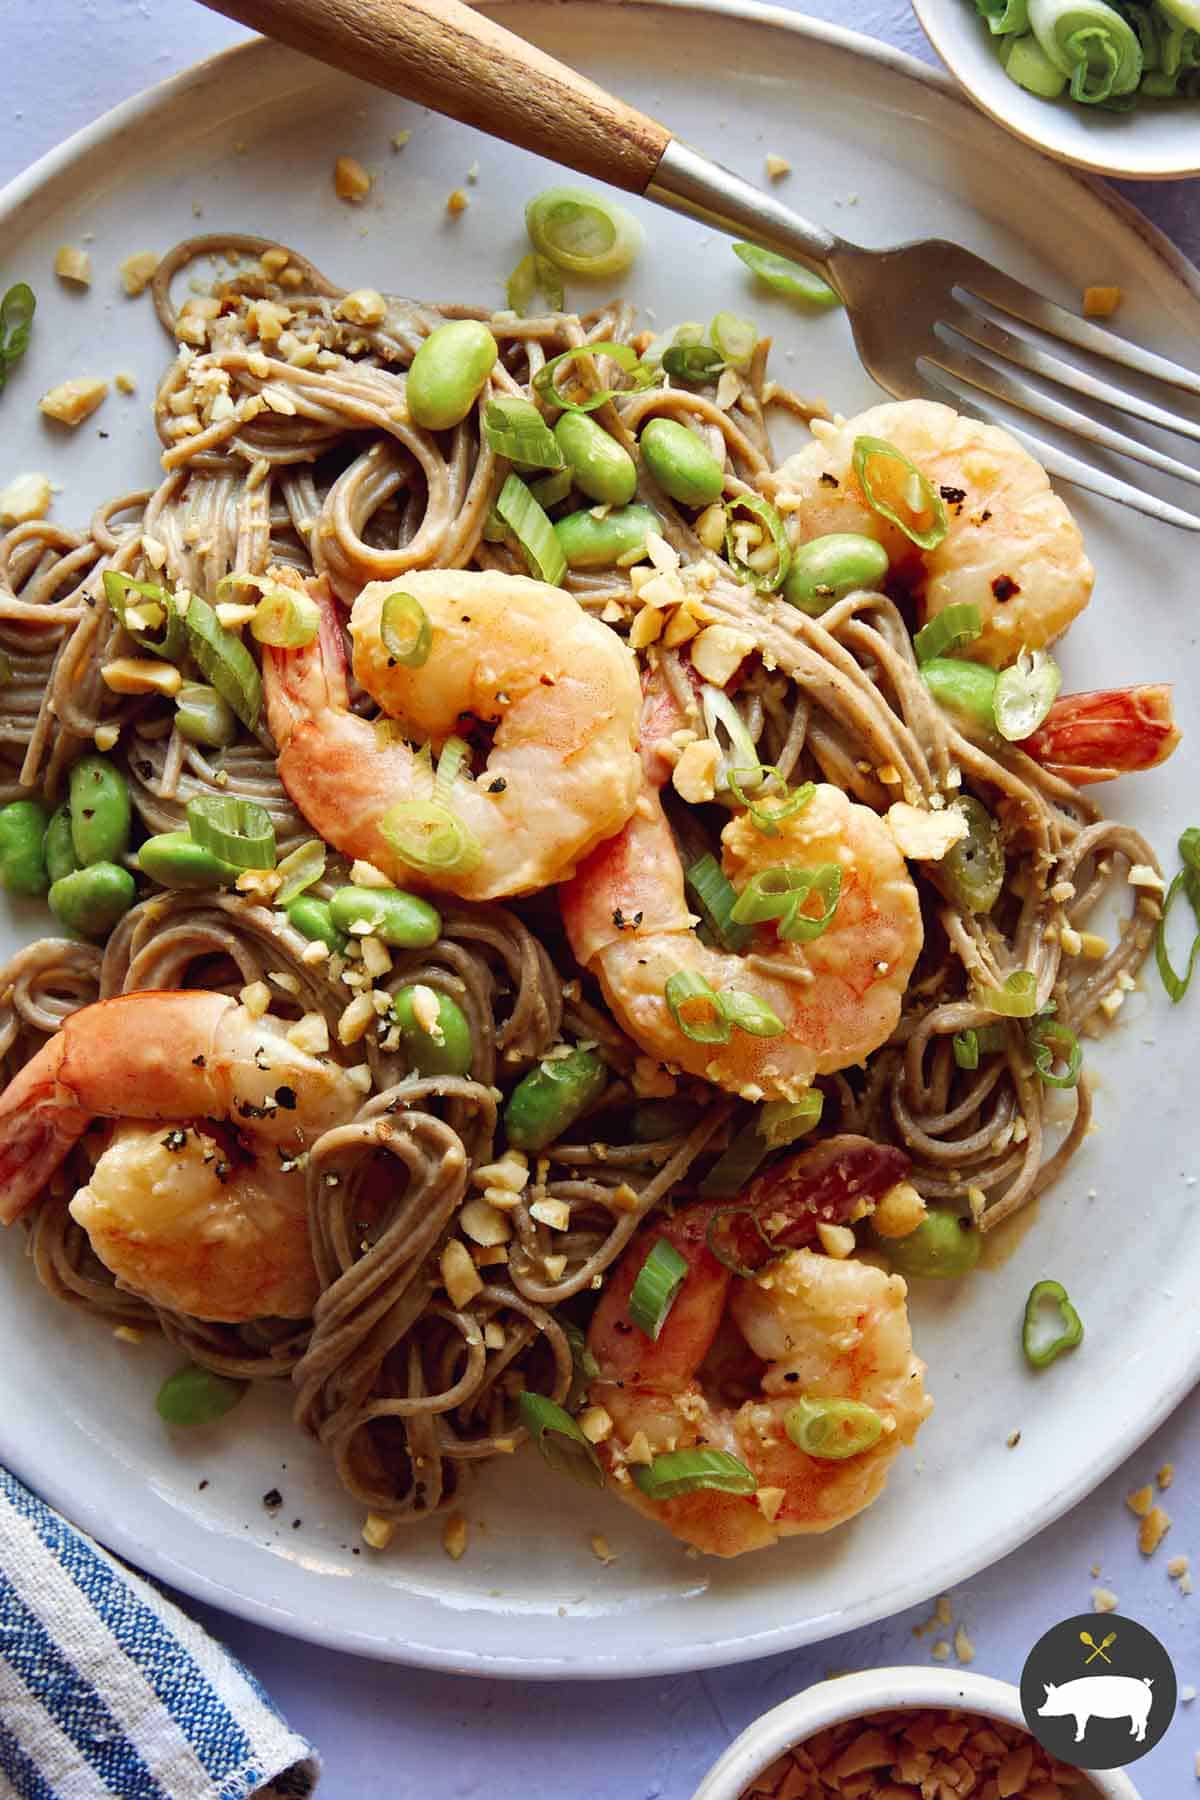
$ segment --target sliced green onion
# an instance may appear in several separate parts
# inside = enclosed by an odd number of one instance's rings
[[[432,640],[432,628],[425,610],[411,594],[397,590],[383,600],[380,615],[380,635],[389,656],[394,662],[406,667],[421,667],[428,661]]]
[[[591,412],[613,399],[620,390],[604,388],[582,390],[582,398],[563,392],[559,375],[571,372],[577,363],[603,355],[616,363],[620,369],[632,378],[629,391],[637,391],[652,384],[657,378],[657,371],[641,363],[636,352],[630,346],[607,341],[586,344],[561,353],[548,361],[534,376],[533,387],[541,398],[565,410]]]
[[[562,1324],[562,1329],[571,1350],[574,1372],[571,1387],[566,1398],[566,1410],[569,1416],[586,1400],[589,1384],[600,1377],[599,1365],[589,1348],[583,1330],[571,1320],[565,1320]]]
[[[790,541],[781,517],[765,499],[757,495],[738,495],[724,503],[726,518],[725,548],[726,558],[738,580],[751,585],[760,593],[773,592],[781,586],[787,575],[791,557]],[[738,512],[748,513],[766,527],[776,551],[776,567],[763,573],[755,569],[736,553],[733,527]]]
[[[772,1037],[783,1035],[784,1025],[772,1008],[755,996],[737,989],[724,989],[719,996],[722,1010],[733,1026],[753,1036]]]
[[[923,665],[971,642],[982,634],[982,617],[979,607],[968,603],[955,603],[943,609],[917,632],[913,640],[913,648],[919,665]]]
[[[276,861],[275,831],[270,815],[259,803],[228,795],[204,795],[189,800],[187,808],[188,830],[194,842],[224,862],[238,869],[273,869]]]
[[[277,873],[283,878],[274,898],[274,904],[282,909],[322,878],[326,867],[326,846],[320,839],[305,841],[277,863]]]
[[[557,1471],[591,1486],[604,1486],[604,1474],[597,1452],[570,1414],[546,1396],[525,1390],[518,1397],[518,1406],[522,1422],[546,1462]]]
[[[1192,827],[1184,831],[1179,840],[1179,850],[1184,866],[1173,878],[1164,898],[1162,915],[1156,932],[1155,943],[1156,962],[1163,985],[1173,1003],[1181,1001],[1187,992],[1200,951],[1200,829]],[[1178,975],[1171,964],[1166,938],[1167,921],[1180,890],[1191,907],[1197,929],[1190,950],[1184,975]]]
[[[761,781],[766,772],[759,763],[756,747],[745,722],[732,699],[721,689],[706,683],[701,690],[701,702],[706,735],[718,745],[719,756],[714,781],[716,789],[729,791],[731,771],[736,768],[744,785],[748,787],[758,770],[757,780]],[[745,804],[739,789],[738,800]],[[726,738],[728,747],[721,741]]]
[[[815,1129],[820,1122],[823,1110],[824,1096],[819,1089],[810,1088],[801,1093],[797,1099],[767,1102],[760,1107],[756,1128],[772,1150],[783,1148]]]
[[[530,492],[537,503],[544,509],[548,509],[566,499],[571,491],[573,482],[572,471],[564,466],[530,485]],[[499,521],[500,527],[500,538],[504,537],[508,529]]]
[[[842,886],[841,865],[832,863],[810,868],[775,866],[754,874],[739,896],[732,913],[735,922],[759,924],[777,920],[778,937],[787,942],[812,942],[824,933],[836,913]],[[822,909],[816,916],[803,910],[814,893],[820,901]]]
[[[1000,672],[995,689],[994,712],[997,729],[1006,740],[1019,742],[1033,734],[1045,719],[1061,687],[1061,670],[1047,652],[1022,650],[1014,664]]]
[[[233,710],[214,688],[198,683],[183,683],[176,697],[175,726],[182,736],[190,742],[209,748],[228,748],[237,740],[239,727],[238,720]]]
[[[726,1452],[705,1448],[690,1448],[657,1455],[650,1465],[639,1465],[632,1468],[633,1479],[644,1495],[653,1501],[665,1501],[699,1490],[711,1490],[749,1496],[759,1487],[757,1477],[740,1461]]]
[[[305,647],[315,640],[319,632],[321,613],[317,602],[309,595],[280,585],[266,594],[259,602],[250,623],[251,635],[259,642],[272,647],[288,649]]]
[[[818,307],[831,307],[841,304],[840,296],[823,280],[808,269],[775,253],[746,242],[735,242],[732,247],[735,254],[752,272],[770,288],[785,295]]]
[[[655,1243],[637,1275],[628,1303],[629,1318],[648,1337],[657,1341],[688,1273],[688,1263],[667,1240],[660,1238]]]
[[[760,1106],[753,1120],[738,1133],[701,1182],[699,1192],[706,1197],[721,1197],[739,1192],[770,1152],[783,1148],[815,1129],[820,1121],[823,1109],[823,1095],[819,1089],[808,1089],[795,1101],[773,1101]],[[710,1233],[710,1247],[720,1257]]]
[[[746,807],[752,824],[764,836],[778,836],[780,823],[801,811],[811,803],[816,791],[815,784],[808,781],[789,793],[786,783],[774,765],[757,765],[750,769],[729,769],[726,783],[737,802]],[[780,783],[784,796],[776,805],[768,806],[747,799],[741,787],[742,779],[756,774],[763,778],[772,778]]]
[[[561,313],[565,306],[565,295],[561,275],[549,259],[531,252],[520,261],[510,276],[506,285],[506,299],[509,309],[524,317],[545,313]],[[534,307],[533,302],[539,294],[545,301],[545,307]]]
[[[379,825],[382,834],[397,856],[412,868],[431,874],[457,874],[469,872],[481,860],[482,850],[474,835],[449,807],[436,801],[414,799],[395,804],[380,818]]]
[[[512,532],[520,546],[532,571],[538,578],[552,586],[560,586],[567,569],[567,561],[550,519],[518,476],[509,474],[496,501],[496,511]]]
[[[971,1028],[955,1034],[952,1039],[952,1047],[955,1063],[959,1068],[969,1071],[977,1069],[981,1055],[1001,1052],[1005,1049],[1006,1035],[1003,1025],[991,1024],[975,1028]]]
[[[640,223],[627,210],[600,193],[562,186],[548,189],[534,197],[526,206],[526,226],[535,251],[569,274],[590,279],[611,278],[622,274],[632,265],[645,239]]]
[[[690,971],[680,970],[671,975],[665,984],[664,997],[674,1022],[684,1036],[694,1042],[723,1044],[728,1042],[732,1034],[732,1024],[723,1009],[719,996],[704,978]]]
[[[191,655],[209,683],[248,729],[254,730],[257,725],[262,703],[262,681],[253,657],[240,638],[221,626],[212,607],[200,596],[193,594],[189,600],[185,621]]]
[[[788,1437],[803,1453],[820,1460],[843,1460],[863,1453],[878,1443],[883,1434],[884,1422],[880,1414],[871,1406],[853,1400],[804,1397],[784,1415],[784,1424]]]
[[[743,370],[748,368],[758,341],[758,335],[755,325],[727,311],[721,311],[712,319],[709,334],[714,347],[727,365],[735,369]]]
[[[1070,1301],[1063,1285],[1055,1280],[1041,1280],[1034,1285],[1029,1294],[1024,1311],[1021,1336],[1023,1352],[1031,1366],[1038,1369],[1047,1367],[1063,1353],[1074,1348],[1083,1340],[1084,1328],[1080,1316]],[[1061,1329],[1057,1336],[1045,1342],[1040,1342],[1042,1331],[1041,1310],[1046,1302],[1055,1307],[1060,1315]]]
[[[563,458],[556,439],[535,403],[518,396],[502,395],[487,402],[484,415],[484,433],[490,447],[498,455],[529,468],[557,469],[562,468]]]
[[[721,354],[711,345],[704,343],[682,344],[676,343],[663,350],[661,365],[666,374],[675,379],[694,384],[702,384],[714,380],[726,366]]]
[[[928,550],[936,547],[945,539],[948,524],[943,501],[925,475],[897,447],[882,439],[862,436],[855,439],[853,450],[853,468],[868,504],[878,513],[895,525],[919,547]]]
[[[469,744],[461,737],[453,735],[446,739],[439,757],[434,787],[434,799],[445,807],[450,805],[454,787],[465,767],[469,774],[471,753]]]
[[[711,852],[689,867],[686,873],[687,887],[715,940],[722,949],[736,954],[745,950],[754,939],[752,927],[735,925],[730,916],[737,897],[735,890]]]
[[[110,569],[102,574],[105,596],[110,606],[131,638],[141,647],[166,661],[179,663],[187,650],[187,632],[172,595],[161,585],[136,579],[123,572]],[[128,622],[127,614],[140,610],[137,602],[147,600],[158,615],[154,622],[137,627]]]
[[[27,283],[18,282],[8,289],[0,302],[0,389],[4,387],[7,374],[24,353],[29,342],[37,302],[32,289]]]
[[[1029,1027],[1028,1040],[1037,1074],[1044,1085],[1059,1089],[1069,1089],[1077,1086],[1082,1064],[1082,1051],[1076,1034],[1061,1022],[1051,1017],[1044,1017],[1037,1020]],[[1055,1071],[1058,1065],[1064,1065],[1062,1074]]]
[[[1002,988],[991,987],[978,989],[976,997],[980,1005],[993,1012],[1012,1017],[1022,1018],[1033,1017],[1037,1009],[1037,977],[1031,970],[1021,970],[1009,975]]]

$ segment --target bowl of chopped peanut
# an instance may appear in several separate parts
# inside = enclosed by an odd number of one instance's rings
[[[692,1800],[860,1800],[884,1794],[888,1800],[969,1794],[976,1800],[1138,1800],[1137,1791],[1123,1771],[1087,1772],[1059,1762],[1027,1731],[1015,1686],[970,1672],[917,1666],[863,1671],[821,1683],[787,1700],[751,1724],[703,1779]]]

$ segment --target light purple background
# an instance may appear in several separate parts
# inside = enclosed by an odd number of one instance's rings
[[[931,1611],[925,1608],[806,1651],[704,1675],[597,1685],[534,1685],[472,1680],[377,1665],[303,1645],[208,1609],[197,1609],[210,1629],[236,1651],[325,1758],[322,1800],[483,1800],[685,1800],[728,1742],[756,1715],[831,1671],[928,1660],[935,1633],[916,1640],[911,1628]],[[1197,1393],[1129,1463],[1069,1517],[953,1595],[955,1619],[963,1621],[977,1647],[976,1669],[1015,1681],[1031,1644],[1052,1622],[1089,1608],[1095,1563],[1126,1610],[1161,1636],[1183,1684],[1200,1685],[1200,1597],[1183,1599],[1165,1574],[1168,1555],[1190,1552],[1200,1563],[1200,1398]],[[189,0],[11,0],[4,5],[0,87],[0,184],[107,107],[245,34]],[[1162,1744],[1131,1771],[1146,1800],[1181,1800],[1199,1792],[1192,1761],[1200,1743],[1199,1702],[1181,1707]],[[796,9],[860,29],[932,61],[906,0],[883,0],[856,8],[831,0]],[[1174,1522],[1168,1541],[1151,1562],[1140,1557],[1124,1495],[1170,1459],[1178,1471],[1166,1504]],[[1200,182],[1128,185],[1125,190],[1195,258],[1200,258]],[[1192,1317],[1162,1319],[1162,1330],[1197,1329]],[[938,1531],[937,1496],[929,1497],[929,1531]]]

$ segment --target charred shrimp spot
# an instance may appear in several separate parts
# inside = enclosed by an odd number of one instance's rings
[[[285,1085],[276,1088],[275,1101],[277,1106],[288,1111],[296,1110],[297,1098],[294,1088]]]
[[[1021,592],[1019,584],[1006,574],[993,579],[991,586],[993,595],[999,603],[1007,602]]]
[[[206,1066],[206,1059],[203,1054],[199,1054],[192,1059],[192,1066],[198,1069],[204,1069]]]
[[[493,781],[488,784],[487,792],[493,794],[498,794],[504,792],[507,788],[507,782],[504,777],[496,777]]]
[[[821,486],[832,489],[837,489],[840,485],[838,479],[830,472],[826,471],[821,474],[819,480]]]

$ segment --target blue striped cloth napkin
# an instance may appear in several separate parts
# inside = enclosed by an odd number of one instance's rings
[[[0,1469],[0,1800],[250,1800],[301,1800],[314,1792],[320,1765],[310,1746],[290,1730],[251,1675],[193,1621]]]

